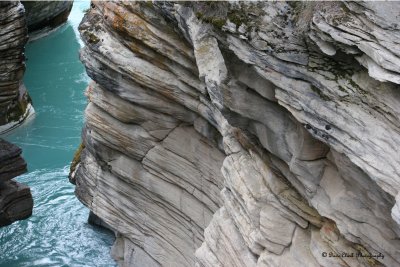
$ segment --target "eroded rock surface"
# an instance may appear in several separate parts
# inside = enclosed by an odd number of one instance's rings
[[[0,227],[10,224],[15,221],[28,218],[32,213],[33,205],[33,201],[29,186],[24,185],[11,179],[26,172],[27,170],[27,166],[24,160],[21,156],[21,149],[16,146],[1,139],[0,140]]]
[[[0,2],[0,133],[8,130],[21,123],[27,117],[34,112],[31,103],[30,99],[22,80],[25,70],[25,61],[24,48],[28,38],[28,32],[26,26],[24,7],[19,1]]]
[[[117,233],[117,239],[112,252],[120,266],[400,266],[400,155],[399,151],[400,139],[400,49],[399,2],[311,2],[307,3],[231,2],[172,3],[168,2],[94,2],[79,28],[86,45],[81,52],[81,58],[92,81],[87,90],[88,104],[82,145],[71,170],[71,181],[76,182],[76,195],[106,225]],[[350,257],[328,257],[345,252]]]

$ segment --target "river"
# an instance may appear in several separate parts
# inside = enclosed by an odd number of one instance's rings
[[[80,142],[80,135],[84,119],[83,112],[86,105],[84,90],[89,81],[83,66],[79,61],[78,54],[81,43],[77,29],[84,12],[89,6],[89,2],[75,1],[68,22],[56,31],[47,36],[26,45],[27,66],[24,81],[32,99],[37,114],[21,126],[1,137],[18,145],[23,149],[23,156],[28,164],[28,173],[17,178],[17,180],[30,186],[34,200],[33,214],[30,218],[0,229],[0,267],[35,266],[116,266],[115,262],[111,259],[110,248],[114,239],[113,234],[100,228],[89,225],[87,221],[89,210],[82,205],[74,195],[74,187],[68,180],[69,165]]]

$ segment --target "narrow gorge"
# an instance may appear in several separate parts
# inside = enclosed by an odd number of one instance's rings
[[[24,4],[18,1],[4,1],[0,3],[0,37],[0,134],[7,132],[18,126],[28,118],[33,116],[34,112],[31,99],[22,80],[25,72],[25,46],[29,38],[28,31],[31,36],[37,30],[48,31],[64,23],[67,19],[72,7],[73,2],[66,1],[52,2],[24,2]],[[21,156],[22,150],[14,145],[1,139],[0,140],[0,226],[8,225],[16,220],[25,219],[32,214],[33,204],[33,200],[29,187],[11,179],[27,171],[27,164]]]
[[[86,122],[82,134],[83,142],[71,167],[70,180],[76,184],[76,196],[94,213],[98,223],[114,231],[117,237],[111,252],[120,266],[400,266],[400,178],[400,87],[400,41],[400,2],[115,2],[93,1],[79,28],[85,44],[80,56],[92,81],[86,90],[89,103],[85,111]]]
[[[0,44],[2,48],[0,52],[0,84],[5,86],[0,88],[0,111],[11,119],[1,128],[7,130],[1,133],[0,138],[8,141],[0,141],[0,226],[5,226],[0,228],[0,267],[35,266],[116,266],[109,253],[114,238],[112,233],[87,224],[89,212],[74,196],[74,187],[68,180],[69,166],[75,150],[80,141],[80,135],[83,119],[83,110],[87,102],[83,92],[89,80],[78,57],[81,42],[77,27],[91,2],[51,1],[53,2],[29,2],[29,8],[26,2],[0,2]],[[26,117],[20,118],[13,107],[24,106],[16,101],[18,84],[27,89],[25,95],[34,108]],[[32,32],[27,21],[42,21],[41,28]],[[65,21],[51,20],[58,15]],[[5,102],[5,95],[9,96],[9,101]]]
[[[24,4],[18,1],[5,1],[0,3],[0,125],[0,134],[10,131],[19,125],[34,114],[34,110],[31,99],[22,80],[25,70],[25,46],[29,38],[28,31],[30,35],[34,35],[35,31],[41,30],[43,34],[63,24],[67,19],[72,7],[73,2],[66,1],[52,2],[24,2]],[[30,188],[11,179],[27,171],[27,165],[21,156],[22,150],[14,145],[0,139],[0,226],[8,225],[16,220],[25,219],[32,214],[33,205],[33,201]]]

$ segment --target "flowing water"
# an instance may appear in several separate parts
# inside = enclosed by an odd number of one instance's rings
[[[86,105],[84,90],[89,80],[78,57],[78,53],[81,43],[77,29],[85,9],[89,8],[89,2],[75,2],[67,24],[47,36],[30,43],[26,46],[27,68],[24,78],[25,84],[33,100],[36,115],[26,123],[1,137],[20,146],[23,150],[23,155],[28,164],[28,173],[17,178],[17,180],[30,186],[34,200],[33,216],[26,220],[17,222],[9,226],[0,228],[0,267],[38,266],[115,266],[115,262],[111,259],[110,250],[114,237],[110,232],[92,226],[87,223],[88,211],[74,196],[74,187],[68,180],[69,165],[80,142],[80,134],[83,121],[83,111]]]

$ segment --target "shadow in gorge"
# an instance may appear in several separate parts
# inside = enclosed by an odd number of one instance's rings
[[[34,117],[19,127],[3,136],[7,140],[16,144],[23,149],[23,156],[28,163],[28,173],[17,178],[20,182],[25,183],[31,187],[35,205],[32,217],[0,229],[0,267],[27,266],[115,266],[115,262],[111,259],[110,250],[114,237],[110,232],[88,224],[87,220],[89,212],[74,196],[74,187],[68,180],[69,165],[80,142],[80,135],[83,122],[83,111],[86,105],[84,90],[89,80],[82,65],[79,60],[78,53],[80,47],[74,23],[69,22],[54,33],[28,44],[26,48],[27,68],[24,78],[25,84],[31,96],[36,113]],[[76,2],[70,16],[81,16],[85,7]]]

